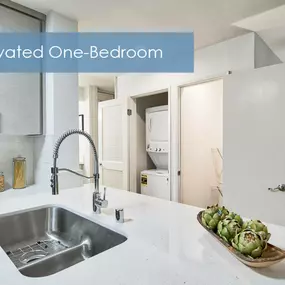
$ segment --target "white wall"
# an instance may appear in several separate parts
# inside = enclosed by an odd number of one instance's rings
[[[55,142],[61,134],[69,129],[78,128],[78,75],[75,73],[62,74],[64,73],[47,73],[45,80],[46,90],[44,108],[45,115],[44,120],[44,125],[45,135],[40,137],[35,138],[35,155],[34,159],[35,171],[35,184],[49,185],[50,173],[50,168],[52,164],[53,147]],[[68,138],[63,144],[60,150],[58,162],[58,167],[66,167],[79,171],[79,143],[78,136],[75,135]],[[66,18],[54,12],[50,12],[47,16],[46,27],[46,32],[77,32],[77,22]],[[68,173],[60,173],[60,188],[75,187],[81,185],[82,181],[75,176]]]
[[[233,71],[237,70],[252,69],[254,68],[254,33],[245,35],[208,47],[195,51],[194,64],[194,73],[190,74],[144,74],[122,75],[117,77],[117,94],[118,98],[125,96],[131,96],[151,92],[168,88],[171,85],[178,85],[192,81],[199,80],[206,77],[225,74],[229,70]]]
[[[170,85],[175,86],[188,83],[192,81],[197,81],[209,77],[225,75],[227,71],[247,70],[279,63],[277,57],[255,33],[251,33],[238,37],[195,51],[194,58],[194,73],[173,74],[169,73],[165,74],[128,74],[118,76],[116,89],[118,98],[125,96],[132,96],[164,89],[169,87]]]

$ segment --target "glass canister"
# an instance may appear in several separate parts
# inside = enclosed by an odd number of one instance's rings
[[[12,186],[13,184],[13,189],[21,189],[26,187],[26,158],[19,156],[14,158],[13,159],[13,181]]]
[[[2,172],[0,172],[0,192],[4,191],[5,189],[5,180],[4,173]]]

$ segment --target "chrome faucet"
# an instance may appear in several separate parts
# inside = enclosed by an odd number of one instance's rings
[[[94,179],[94,185],[95,187],[93,195],[93,211],[98,214],[102,213],[101,212],[101,208],[105,208],[108,206],[108,202],[106,199],[106,188],[104,188],[104,194],[102,198],[99,189],[99,168],[98,157],[96,149],[94,142],[89,134],[81,130],[73,129],[62,134],[59,138],[55,144],[53,154],[53,167],[51,167],[51,186],[53,195],[59,195],[58,176],[58,171],[67,171],[71,173],[87,179]],[[86,137],[90,143],[94,153],[94,174],[90,177],[86,176],[74,171],[67,168],[57,168],[57,162],[59,150],[62,142],[68,137],[73,134],[77,134],[82,135]]]

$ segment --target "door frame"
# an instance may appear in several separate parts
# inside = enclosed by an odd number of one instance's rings
[[[176,194],[177,196],[178,202],[182,203],[182,196],[181,179],[181,101],[182,89],[186,87],[194,86],[202,84],[219,80],[222,80],[227,76],[232,74],[232,71],[227,71],[229,72],[220,75],[214,76],[205,77],[204,79],[195,80],[191,81],[178,85],[175,91],[175,96],[176,96],[175,100],[178,107],[177,117],[173,120],[177,123],[175,129],[179,131],[176,134],[178,138],[179,142],[175,147],[176,150],[178,154],[178,162],[177,160],[178,167],[178,171],[180,175],[176,176],[178,177],[178,181],[176,182],[177,188],[178,190]]]
[[[130,116],[130,123],[129,142],[130,148],[129,161],[129,165],[133,165],[137,166],[137,155],[136,151],[137,141],[137,119],[136,115],[137,111],[137,99],[158,94],[168,92],[168,107],[169,111],[168,118],[168,123],[171,127],[171,106],[170,102],[171,94],[171,90],[170,86],[167,88],[161,89],[157,89],[150,92],[142,93],[130,96],[129,107],[132,111],[132,116]],[[139,193],[137,187],[137,178],[136,167],[130,167],[129,171],[129,175],[130,181],[129,183],[131,192]],[[170,138],[171,140],[171,128],[170,126],[168,135],[169,141],[168,170],[169,168],[169,186],[171,191],[172,187],[171,182],[171,143]]]

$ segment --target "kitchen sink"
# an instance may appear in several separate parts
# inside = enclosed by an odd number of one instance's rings
[[[0,245],[14,264],[23,275],[31,277],[41,277],[50,275],[65,269],[84,260],[114,247],[126,241],[126,237],[80,216],[63,208],[55,206],[44,206],[44,207],[26,210],[0,216]]]

